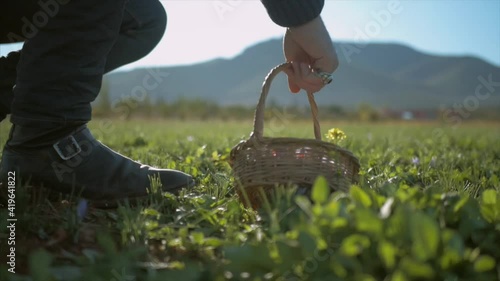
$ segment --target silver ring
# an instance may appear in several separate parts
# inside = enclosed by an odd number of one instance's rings
[[[333,80],[332,73],[325,72],[318,70],[316,70],[312,73],[316,73],[314,74],[321,79],[322,79],[324,85],[330,84]]]

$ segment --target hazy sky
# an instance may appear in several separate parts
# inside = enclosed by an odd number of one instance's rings
[[[327,0],[322,15],[326,25],[334,40],[354,40],[404,43],[424,52],[449,55],[474,55],[500,66],[500,0],[441,0],[425,1],[421,0],[387,1],[359,0]],[[167,10],[168,18],[167,30],[161,42],[151,54],[126,68],[148,65],[169,65],[193,63],[219,57],[233,57],[249,46],[263,40],[280,37],[285,29],[276,25],[269,19],[265,10],[259,0],[231,0],[213,1],[167,0],[161,1]],[[4,54],[8,51],[20,46],[4,46],[0,46],[0,53]]]

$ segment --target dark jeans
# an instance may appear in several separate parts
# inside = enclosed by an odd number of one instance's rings
[[[166,26],[166,15],[162,5],[156,0],[17,0],[7,2],[7,9],[2,9],[0,21],[0,44],[25,40],[17,67],[17,74],[11,111],[11,122],[22,126],[43,128],[58,127],[77,122],[88,122],[91,118],[91,110],[90,103],[96,98],[101,86],[103,74],[124,65],[139,59],[146,55],[155,47],[162,37]]]

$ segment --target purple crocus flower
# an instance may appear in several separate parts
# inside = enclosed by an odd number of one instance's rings
[[[420,161],[418,157],[414,157],[412,158],[412,162],[415,166],[416,165],[420,164]]]
[[[76,209],[77,217],[79,221],[82,221],[86,214],[88,209],[88,204],[87,200],[84,199],[80,199],[77,205]]]

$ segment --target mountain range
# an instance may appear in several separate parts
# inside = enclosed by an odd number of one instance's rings
[[[347,42],[336,42],[335,45],[340,63],[333,82],[316,95],[318,104],[353,108],[363,103],[380,108],[407,109],[429,109],[471,102],[480,83],[480,75],[487,81],[490,74],[493,81],[500,82],[500,68],[476,57],[466,56],[442,56],[423,53],[404,45],[384,43],[368,43],[363,45]],[[106,76],[106,87],[111,102],[133,96],[143,98],[144,94],[137,94],[142,90],[147,89],[147,98],[151,101],[163,100],[169,102],[182,98],[210,100],[222,105],[239,104],[251,106],[257,104],[263,79],[272,67],[284,61],[280,40],[274,39],[250,46],[238,56],[228,59],[218,59],[191,65],[164,67],[152,69],[143,68],[112,73]],[[306,95],[291,95],[288,91],[285,74],[276,77],[268,99],[275,103],[285,105],[307,105]],[[500,106],[500,87],[496,86],[487,99],[476,99],[480,106]],[[163,74],[157,81],[151,80],[151,72]],[[483,87],[482,91],[487,91],[488,87]]]

